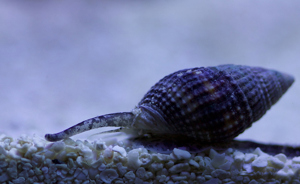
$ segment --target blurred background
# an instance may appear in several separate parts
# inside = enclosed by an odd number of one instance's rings
[[[1,125],[0,132],[17,138],[22,134],[42,136],[46,133],[58,132],[83,120],[102,114],[132,110],[153,84],[166,75],[180,69],[202,66],[211,66],[229,63],[262,67],[274,69],[294,75],[297,80],[281,99],[265,116],[237,138],[269,143],[300,145],[300,124],[299,119],[300,100],[297,96],[300,92],[299,80],[300,58],[300,1],[260,0],[196,1],[94,1],[0,1],[0,109]]]

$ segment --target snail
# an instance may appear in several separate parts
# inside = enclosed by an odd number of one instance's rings
[[[276,103],[292,84],[295,79],[290,75],[273,70],[266,69],[259,67],[254,67],[238,65],[221,65],[213,67],[199,67],[180,70],[166,76],[154,85],[145,95],[135,108],[130,112],[125,112],[109,114],[100,116],[86,120],[63,131],[55,134],[46,134],[45,137],[47,141],[58,141],[91,129],[110,126],[119,127],[128,127],[133,130],[140,131],[158,136],[174,136],[179,138],[188,137],[197,141],[209,143],[232,140],[264,115],[271,106]]]

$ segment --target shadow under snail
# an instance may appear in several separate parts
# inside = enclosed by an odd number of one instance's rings
[[[266,69],[259,67],[255,67],[236,65],[221,65],[214,67],[203,67],[180,70],[166,76],[155,84],[145,95],[135,108],[130,112],[125,112],[109,114],[100,116],[86,120],[63,131],[55,134],[46,134],[45,137],[47,141],[58,141],[83,132],[89,130],[102,127],[127,127],[137,131],[141,131],[157,136],[165,136],[186,137],[205,143],[227,141],[231,140],[248,128],[256,121],[261,118],[272,105],[276,103],[292,84],[295,79],[290,75],[273,70]]]

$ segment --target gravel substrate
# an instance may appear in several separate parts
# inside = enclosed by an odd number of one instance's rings
[[[180,149],[175,148],[168,154],[155,153],[151,152],[144,148],[132,148],[120,143],[113,145],[107,145],[102,141],[86,141],[68,139],[58,142],[52,143],[48,142],[42,138],[36,137],[21,136],[17,139],[4,135],[0,135],[0,183],[137,183],[184,183],[251,183],[251,184],[268,182],[279,183],[300,183],[299,179],[300,157],[288,158],[283,154],[278,154],[273,156],[263,152],[258,148],[251,152],[246,153],[230,148],[223,153],[219,153],[212,149],[205,153],[193,153]]]

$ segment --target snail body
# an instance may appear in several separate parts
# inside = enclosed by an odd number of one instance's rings
[[[128,127],[135,130],[142,130],[145,132],[160,136],[171,135],[177,137],[188,137],[196,140],[200,142],[218,142],[231,140],[248,128],[256,121],[262,117],[270,107],[278,101],[280,97],[284,94],[294,81],[293,77],[287,74],[272,70],[256,67],[236,65],[221,65],[214,67],[203,67],[180,70],[164,77],[149,90],[135,108],[130,112],[126,112],[110,114],[100,116],[86,120],[57,134],[46,134],[45,137],[48,141],[58,141],[79,133],[95,128],[111,126],[124,127]]]

